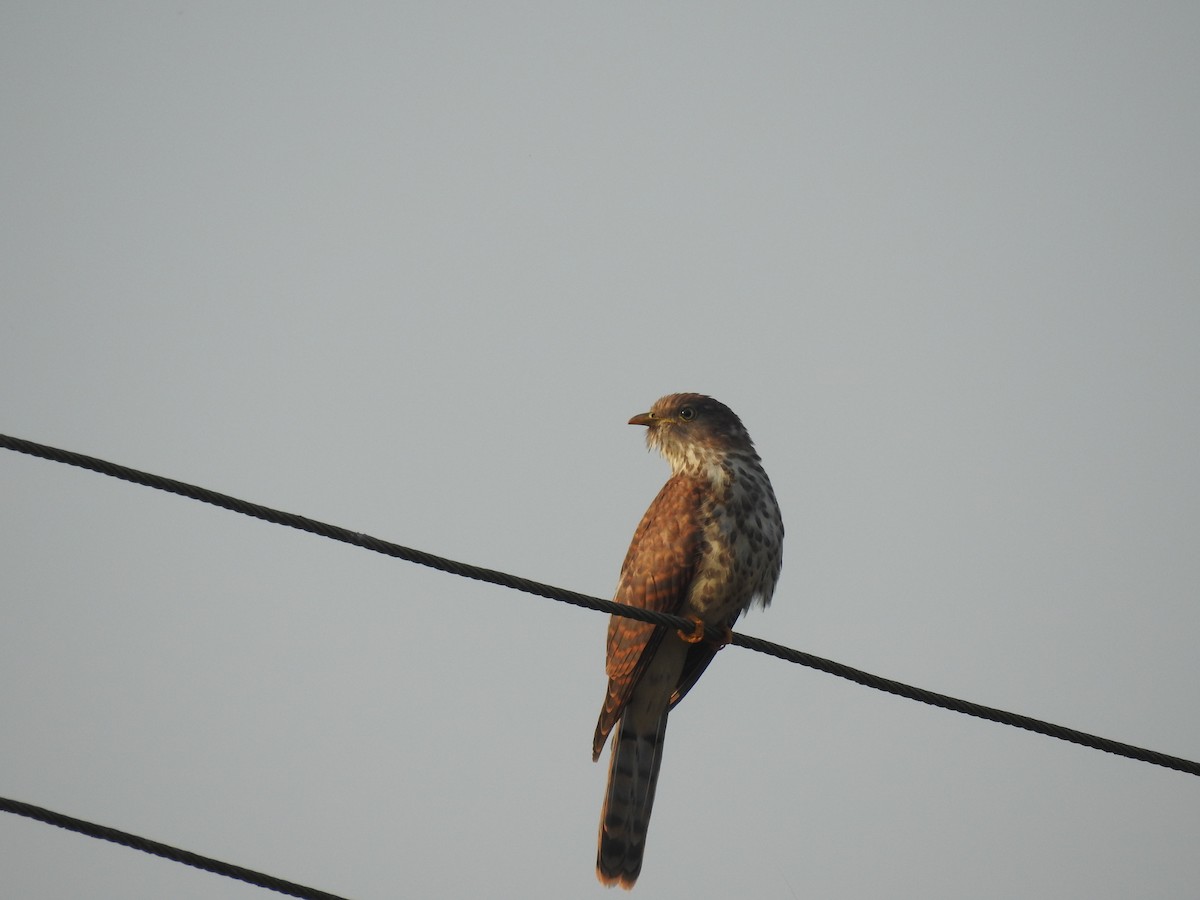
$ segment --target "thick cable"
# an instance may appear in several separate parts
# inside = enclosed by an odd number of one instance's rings
[[[0,434],[0,447],[101,473],[119,479],[174,493],[259,519],[297,529],[463,577],[474,579],[586,608],[679,629],[691,630],[695,623],[680,617],[613,602],[497,571],[459,562],[308,518],[266,507],[173,479],[162,477],[85,455]],[[1033,718],[941,694],[882,677],[817,656],[740,633],[732,633],[731,644],[822,671],[874,689],[938,707],[1194,775],[1200,776],[1200,763],[1101,737]],[[708,627],[705,633],[708,640],[721,641],[728,637],[724,630]]]
[[[24,802],[0,797],[0,810],[23,816],[81,834],[108,841],[189,866],[304,900],[347,900],[340,896],[198,854],[112,828],[72,817]]]

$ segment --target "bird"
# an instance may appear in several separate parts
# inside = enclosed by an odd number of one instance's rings
[[[694,627],[685,631],[613,615],[608,626],[606,664],[608,685],[594,735],[593,761],[598,760],[611,731],[613,735],[609,774],[599,827],[596,874],[603,884],[631,889],[640,874],[669,713],[688,692],[730,636],[733,623],[755,603],[768,606],[781,572],[784,527],[773,489],[745,426],[730,408],[707,395],[677,392],[658,399],[648,412],[633,416],[628,424],[645,427],[648,448],[659,451],[671,467],[671,475],[640,520],[623,563],[614,599],[622,603],[691,619]],[[724,643],[704,640],[705,626],[725,630]]]

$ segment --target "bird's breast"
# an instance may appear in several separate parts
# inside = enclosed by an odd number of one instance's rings
[[[755,598],[769,601],[781,564],[782,524],[771,487],[762,470],[756,466],[753,471],[736,472],[727,480],[723,490],[714,491],[704,502],[701,512],[702,534],[700,553],[684,614],[698,616],[709,624],[724,625],[746,610]]]

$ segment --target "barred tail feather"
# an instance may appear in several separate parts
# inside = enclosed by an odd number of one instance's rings
[[[617,727],[613,742],[608,786],[601,815],[597,861],[597,873],[601,882],[609,886],[618,885],[626,889],[632,888],[641,870],[646,835],[653,804],[668,714],[665,709],[656,720],[637,716],[635,710],[627,710]]]

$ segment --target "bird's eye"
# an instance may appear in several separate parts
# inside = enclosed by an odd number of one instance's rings
[[[689,406],[681,408],[678,415],[681,420],[688,421],[694,419],[696,414],[695,409]]]

